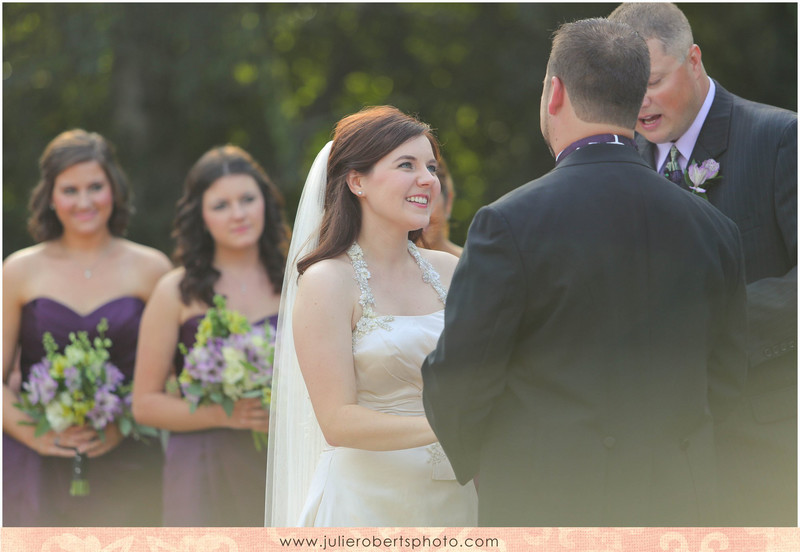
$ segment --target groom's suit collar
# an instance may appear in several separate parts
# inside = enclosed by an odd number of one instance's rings
[[[622,146],[606,144],[595,144],[574,151],[560,162],[551,172],[574,166],[585,164],[609,162],[631,162],[645,166],[647,165],[635,148],[630,146]]]
[[[689,161],[700,163],[710,158],[718,158],[727,148],[731,114],[733,106],[733,95],[722,87],[718,82],[714,81],[716,90],[713,102],[696,142]],[[655,169],[655,155],[657,151],[656,146],[637,133],[635,140],[643,157],[650,166]]]

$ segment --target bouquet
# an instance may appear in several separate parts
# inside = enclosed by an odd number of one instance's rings
[[[19,423],[35,426],[35,436],[38,437],[51,430],[59,433],[71,426],[82,426],[88,424],[97,431],[101,439],[105,439],[104,430],[109,423],[116,422],[122,435],[140,439],[146,436],[157,437],[158,431],[135,423],[131,411],[131,384],[123,384],[124,376],[120,370],[108,361],[111,340],[104,336],[109,324],[104,317],[97,326],[98,336],[92,342],[85,331],[69,334],[69,343],[61,354],[51,333],[46,332],[43,337],[43,344],[46,354],[40,362],[32,366],[29,380],[23,384],[19,403],[14,405],[34,420]],[[70,491],[71,496],[89,495],[89,484],[86,475],[86,455],[75,451],[73,462],[73,474]]]
[[[253,328],[244,316],[226,308],[225,298],[216,294],[213,300],[214,305],[200,322],[192,349],[188,351],[182,343],[178,345],[184,357],[184,367],[177,380],[183,396],[189,402],[192,413],[199,405],[220,404],[229,417],[232,413],[235,401],[244,398],[260,398],[263,408],[270,408],[275,337],[271,325],[265,324],[263,329]],[[254,446],[260,451],[267,441],[267,433],[253,431]]]

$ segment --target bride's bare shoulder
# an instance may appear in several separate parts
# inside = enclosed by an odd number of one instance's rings
[[[357,306],[360,292],[352,266],[346,256],[320,261],[309,267],[299,279],[296,301],[296,305],[301,311],[319,319],[340,320],[343,324],[352,317],[353,310]],[[296,309],[295,316],[299,315]]]
[[[356,288],[354,276],[354,271],[352,265],[346,256],[341,255],[337,257],[320,261],[309,267],[300,278],[298,284],[299,288],[306,290],[316,290],[328,293],[342,293]]]

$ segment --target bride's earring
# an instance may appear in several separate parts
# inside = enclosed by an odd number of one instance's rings
[[[358,191],[358,195],[361,196],[363,195],[363,191]]]

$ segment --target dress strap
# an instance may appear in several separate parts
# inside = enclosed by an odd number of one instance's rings
[[[353,334],[353,347],[361,337],[379,327],[387,330],[391,330],[390,324],[394,319],[391,315],[378,317],[374,312],[375,301],[374,296],[368,282],[368,280],[371,276],[363,255],[363,251],[356,242],[347,250],[347,254],[350,259],[354,269],[355,277],[360,289],[360,294],[359,303],[362,308],[362,316],[357,322]]]
[[[391,331],[391,323],[394,319],[393,315],[377,316],[375,312],[375,299],[368,281],[371,276],[363,255],[363,251],[357,243],[353,243],[347,251],[355,272],[355,277],[360,289],[359,303],[362,308],[362,317],[357,321],[353,336],[353,345],[360,338],[378,327]],[[408,244],[408,251],[421,270],[423,281],[431,285],[438,295],[440,301],[444,306],[446,299],[447,292],[440,281],[439,274],[427,260],[423,258],[415,245],[409,239]]]
[[[360,289],[360,295],[359,302],[362,308],[363,316],[368,317],[375,317],[374,311],[375,301],[374,296],[368,282],[368,280],[371,276],[363,255],[363,251],[357,243],[353,243],[347,251],[355,272],[355,277]]]
[[[446,301],[447,291],[441,283],[439,274],[427,260],[423,258],[415,244],[409,240],[408,243],[408,249],[410,253],[415,260],[422,271],[423,281],[431,285],[437,293],[442,304],[445,305]]]

